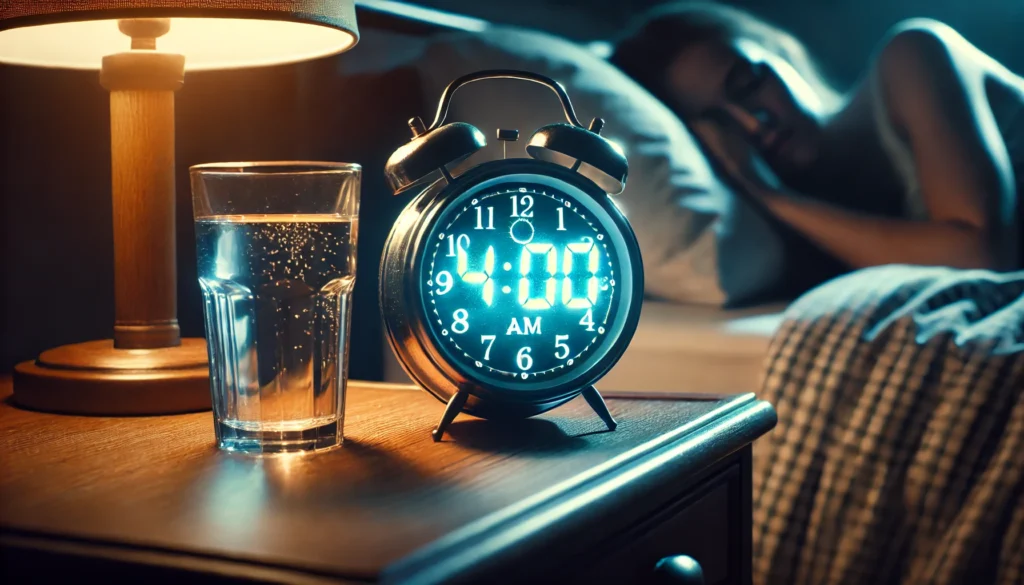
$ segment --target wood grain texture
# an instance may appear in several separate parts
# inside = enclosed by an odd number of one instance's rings
[[[130,91],[114,90],[110,92],[111,118],[112,178],[115,269],[115,348],[136,349],[176,346],[181,342],[177,318],[177,282],[176,278],[174,95],[173,91]]]
[[[109,416],[171,414],[209,410],[211,406],[206,344],[204,339],[184,338],[180,346],[151,349],[117,350],[110,339],[66,345],[42,352],[38,359],[17,364],[13,376],[13,402],[27,408],[59,413],[101,415]]]
[[[581,398],[535,419],[500,424],[464,417],[457,419],[443,442],[433,443],[429,434],[444,406],[415,387],[365,383],[350,383],[345,425],[345,443],[341,448],[315,455],[253,458],[216,451],[210,413],[158,417],[94,418],[45,414],[18,409],[9,403],[10,381],[2,379],[0,397],[0,532],[9,535],[49,536],[178,552],[354,579],[374,579],[387,566],[461,528],[498,518],[539,493],[554,500],[575,481],[616,476],[599,470],[615,461],[622,465],[684,438],[687,430],[712,420],[736,403],[749,403],[753,397],[698,401],[610,399],[607,403],[620,424],[617,431],[608,433]],[[735,443],[736,450],[752,439],[748,437]]]

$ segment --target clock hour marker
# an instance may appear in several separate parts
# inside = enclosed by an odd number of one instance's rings
[[[512,267],[512,264],[509,262],[505,262],[503,266],[503,269],[506,271],[511,271]]]
[[[507,294],[511,293],[511,289],[512,290],[510,286],[506,285],[507,286],[503,286],[502,291],[503,293]]]

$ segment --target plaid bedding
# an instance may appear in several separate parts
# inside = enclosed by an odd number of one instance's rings
[[[798,299],[790,308],[770,350],[761,396],[775,405],[780,422],[774,431],[754,444],[754,582],[760,585],[845,584],[1024,584],[1024,272],[1000,275],[985,271],[960,271],[941,268],[893,266],[862,270],[823,285]]]

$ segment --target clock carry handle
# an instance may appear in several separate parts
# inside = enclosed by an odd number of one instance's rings
[[[569,97],[564,88],[560,83],[544,75],[526,71],[506,69],[492,69],[479,71],[465,75],[454,80],[445,88],[440,99],[434,120],[424,131],[435,130],[445,123],[451,101],[456,91],[464,85],[477,81],[489,79],[516,79],[534,82],[548,87],[557,95],[566,118],[571,125],[581,128],[586,128],[578,119]],[[603,126],[603,120],[599,124]]]
[[[536,130],[525,148],[530,157],[567,167],[591,180],[607,193],[616,194],[623,190],[628,170],[626,158],[621,148],[600,135],[605,120],[595,117],[587,127],[581,123],[563,86],[547,76],[526,71],[503,69],[494,69],[474,72],[455,79],[442,92],[434,120],[428,128],[418,116],[408,121],[412,136],[409,142],[398,148],[389,158],[385,166],[385,178],[395,195],[435,179],[439,174],[450,183],[454,180],[448,167],[457,165],[487,145],[486,139],[480,130],[468,123],[447,121],[450,104],[456,91],[466,84],[487,79],[516,79],[545,85],[556,94],[568,123],[550,124]]]

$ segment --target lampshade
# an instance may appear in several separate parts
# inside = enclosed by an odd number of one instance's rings
[[[233,68],[286,63],[322,57],[344,51],[358,40],[354,0],[5,0],[0,3],[0,62],[33,66],[99,69],[104,56],[130,50],[131,40],[118,30],[118,19],[171,18],[170,31],[157,40],[158,51],[184,55],[187,69],[194,70]]]

